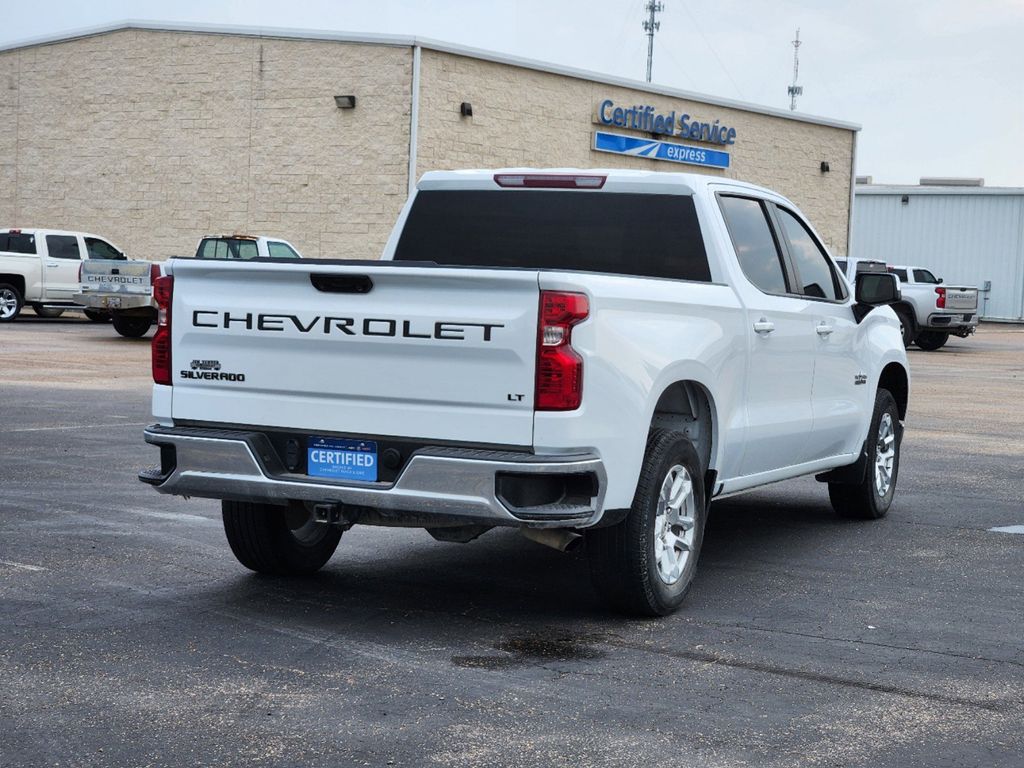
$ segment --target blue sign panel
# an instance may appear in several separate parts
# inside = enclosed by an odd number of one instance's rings
[[[311,476],[369,482],[377,481],[377,444],[372,441],[345,440],[321,437],[310,437],[307,448],[307,474]]]
[[[594,149],[601,152],[642,157],[659,160],[716,168],[729,168],[730,156],[727,152],[645,138],[638,138],[595,130]]]

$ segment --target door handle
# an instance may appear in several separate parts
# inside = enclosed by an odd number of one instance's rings
[[[59,263],[47,263],[47,268],[54,269],[52,268],[57,268],[60,266]]]
[[[822,337],[826,337],[830,335],[834,331],[834,327],[827,323],[823,322],[816,326],[816,331],[818,335]]]
[[[768,334],[775,330],[775,324],[763,317],[753,324],[753,329],[759,334]]]

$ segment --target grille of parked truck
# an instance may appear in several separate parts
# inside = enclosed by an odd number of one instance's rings
[[[228,542],[241,564],[264,573],[303,574],[322,568],[352,525],[417,526],[444,541],[468,542],[497,525],[517,528],[533,539],[563,550],[584,541],[594,585],[612,605],[631,614],[664,615],[679,606],[694,580],[711,499],[803,475],[817,475],[838,513],[861,518],[883,517],[894,500],[909,391],[908,367],[898,319],[887,305],[899,300],[898,280],[884,270],[860,272],[851,288],[796,205],[768,189],[703,175],[613,170],[512,170],[427,173],[401,213],[381,261],[279,260],[173,260],[154,288],[161,318],[153,342],[153,423],[144,439],[160,449],[160,464],[139,476],[162,493],[220,499]]]

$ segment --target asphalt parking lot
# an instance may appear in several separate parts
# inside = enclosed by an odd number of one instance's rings
[[[0,329],[0,766],[372,765],[421,766],[1012,766],[1024,765],[1024,536],[988,529],[1024,524],[1024,328],[990,326],[935,353],[911,350],[912,396],[897,497],[888,518],[872,523],[840,520],[831,512],[824,487],[807,478],[715,503],[697,581],[682,612],[656,621],[626,621],[604,611],[591,592],[582,554],[564,555],[496,530],[468,545],[436,543],[423,531],[357,528],[346,534],[331,564],[309,581],[281,581],[251,575],[233,559],[224,540],[216,502],[162,497],[134,478],[157,455],[140,437],[149,412],[149,343],[118,337],[110,327],[76,319],[40,320],[30,314]]]

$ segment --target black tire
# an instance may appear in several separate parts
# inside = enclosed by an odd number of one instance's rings
[[[704,533],[706,517],[705,493],[701,463],[689,439],[682,433],[656,429],[650,432],[637,488],[631,509],[625,520],[616,525],[591,531],[586,534],[587,553],[593,584],[605,600],[617,610],[631,615],[656,616],[669,614],[681,605],[694,579]],[[660,575],[656,547],[662,539],[658,534],[659,499],[670,472],[676,465],[685,469],[692,485],[692,536],[688,555],[677,579],[671,583]]]
[[[38,304],[33,304],[32,309],[36,315],[42,318],[50,318],[50,319],[59,317],[63,315],[65,310],[61,308],[48,308]]]
[[[939,349],[947,343],[950,334],[948,332],[932,331],[923,331],[916,337],[916,343],[919,348],[926,351],[934,351]]]
[[[867,444],[867,464],[863,479],[858,483],[828,483],[830,501],[835,511],[842,516],[859,519],[878,519],[886,515],[894,497],[898,477],[902,432],[897,405],[891,393],[884,389],[879,389],[876,395]],[[892,432],[892,442],[893,454],[889,476],[890,480],[884,493],[880,493],[875,477],[879,471],[876,466],[880,448],[881,426],[887,415]]]
[[[144,336],[153,324],[151,318],[145,317],[114,315],[112,319],[114,328],[117,333],[125,337],[132,338],[139,338]]]
[[[300,513],[297,520],[293,510],[288,507],[244,502],[222,501],[222,515],[226,536],[231,549],[238,561],[249,569],[263,574],[283,576],[309,575],[319,570],[332,556],[342,535],[340,527],[310,521],[312,517]]]
[[[110,322],[112,318],[110,313],[98,310],[89,309],[85,309],[84,314],[86,318],[93,322],[100,323],[106,323]]]
[[[905,307],[893,307],[901,326],[901,331],[903,342],[905,347],[909,348],[915,339],[916,329],[915,323],[912,315]]]
[[[6,283],[0,283],[0,322],[10,322],[16,319],[20,313],[24,303],[23,297],[18,288],[13,285]]]

